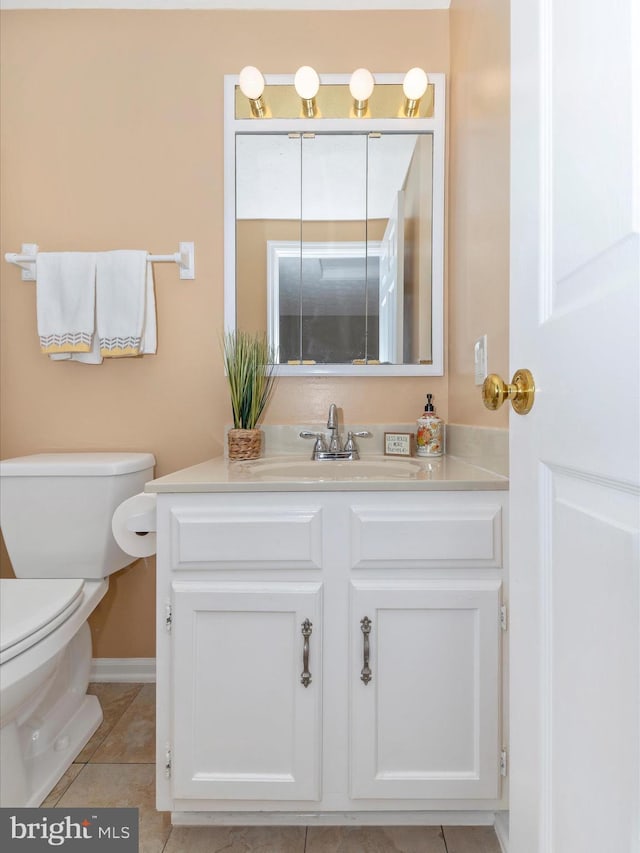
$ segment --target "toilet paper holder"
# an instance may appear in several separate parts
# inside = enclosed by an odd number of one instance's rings
[[[156,533],[157,529],[156,512],[156,495],[142,492],[123,501],[115,510],[112,520],[112,531],[116,543],[124,553],[133,557],[146,557],[156,553]]]

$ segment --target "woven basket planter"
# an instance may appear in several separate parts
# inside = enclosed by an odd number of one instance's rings
[[[259,429],[230,429],[228,433],[228,456],[230,460],[247,460],[259,458],[261,454],[262,442],[262,431]]]

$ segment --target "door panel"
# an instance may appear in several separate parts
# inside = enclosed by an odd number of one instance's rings
[[[585,482],[567,473],[550,471],[544,478],[547,488],[545,499],[553,529],[551,563],[546,567],[542,587],[546,607],[545,634],[548,639],[543,660],[544,725],[549,741],[543,755],[550,769],[550,785],[555,801],[563,806],[554,810],[552,833],[557,850],[589,850],[594,829],[588,815],[602,809],[615,827],[624,827],[629,815],[637,812],[636,789],[637,748],[619,734],[635,730],[638,710],[637,635],[639,592],[637,506],[633,496],[602,484]],[[598,790],[594,790],[592,778],[594,764],[598,769]],[[623,836],[609,849],[624,850]],[[612,829],[609,836],[614,838],[619,829]]]

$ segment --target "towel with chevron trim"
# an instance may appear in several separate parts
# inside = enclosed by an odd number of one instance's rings
[[[72,353],[86,353],[91,351],[95,320],[95,300],[96,254],[89,252],[38,252],[36,260],[36,302],[37,324],[41,350],[45,354]]]
[[[105,358],[135,356],[156,351],[156,323],[152,265],[147,260],[147,252],[138,250],[118,250],[98,253],[96,268],[96,300],[97,332],[99,337],[100,353]]]

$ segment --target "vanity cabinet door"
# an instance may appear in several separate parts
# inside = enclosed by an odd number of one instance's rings
[[[234,582],[175,581],[172,585],[173,604],[172,653],[174,755],[172,774],[173,798],[245,800],[318,800],[321,795],[321,642],[322,596],[320,583]]]
[[[499,796],[499,628],[500,581],[426,581],[354,582],[351,587],[351,756],[351,797],[419,799],[456,798],[491,798]]]

